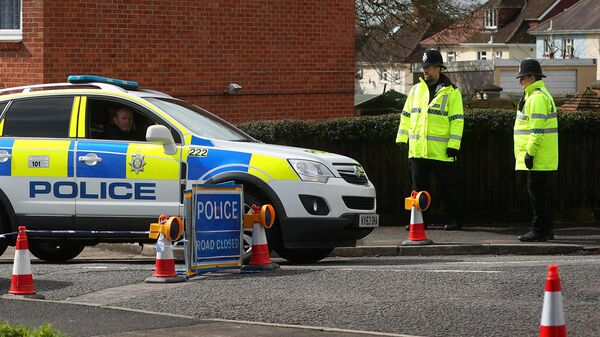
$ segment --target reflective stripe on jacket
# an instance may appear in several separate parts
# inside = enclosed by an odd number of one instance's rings
[[[421,77],[419,83],[412,87],[410,91],[403,109],[396,141],[398,143],[409,143],[409,158],[424,158],[443,161],[453,161],[453,158],[449,158],[446,153],[446,148],[460,149],[463,131],[464,120],[462,100],[462,96],[459,90],[455,88],[445,76],[443,76],[443,87],[438,90],[433,100],[429,103],[429,88]]]
[[[525,103],[522,111],[517,111],[514,127],[514,151],[516,162],[515,170],[528,170],[525,165],[524,160],[526,153],[534,157],[533,166],[532,170],[537,171],[555,171],[558,167],[558,125],[555,105],[552,97],[546,88],[542,80],[533,83],[525,88]]]

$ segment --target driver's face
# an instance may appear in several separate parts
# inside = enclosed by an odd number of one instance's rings
[[[127,110],[119,110],[113,119],[114,122],[117,127],[121,130],[125,132],[129,132],[132,130],[134,121],[132,112]]]

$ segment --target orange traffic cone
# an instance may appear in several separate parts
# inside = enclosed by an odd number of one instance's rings
[[[144,282],[149,283],[173,283],[184,282],[186,279],[176,273],[173,251],[173,247],[171,241],[165,237],[164,233],[160,233],[159,237],[156,244],[156,252],[157,252],[155,264],[155,271],[153,276],[147,278]],[[165,223],[168,219],[168,217],[162,214],[159,218],[159,223]]]
[[[250,264],[242,267],[243,270],[275,270],[281,267],[277,264],[272,262],[270,258],[268,245],[264,227],[259,222],[254,222],[252,229],[252,247]],[[251,211],[256,214],[260,212],[260,208],[254,204]]]
[[[26,226],[18,226],[18,234],[16,244],[15,255],[11,280],[11,287],[8,294],[4,297],[11,297],[15,296],[29,298],[43,299],[44,296],[37,294],[33,282],[33,278],[31,270],[30,258],[28,246],[28,241],[26,233]]]
[[[412,202],[411,211],[410,229],[409,232],[408,239],[402,242],[402,245],[428,245],[433,243],[433,240],[427,239],[425,231],[425,227],[422,215],[421,209],[427,209],[429,201],[428,202],[429,195],[425,192],[419,192],[413,191],[410,198],[407,198],[407,204],[410,200]],[[427,202],[427,207],[419,205],[417,201],[423,197],[423,203]]]
[[[566,337],[566,327],[563,309],[563,301],[560,282],[557,265],[551,264],[548,268],[548,273],[546,279],[545,292],[543,304],[543,309],[540,327],[540,337]]]

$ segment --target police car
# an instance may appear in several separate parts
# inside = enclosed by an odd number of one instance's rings
[[[76,257],[86,246],[104,242],[150,242],[146,235],[140,235],[160,214],[179,215],[183,213],[182,192],[197,183],[219,183],[231,181],[243,185],[245,205],[271,203],[276,209],[277,221],[267,233],[270,246],[283,258],[298,262],[315,262],[325,257],[337,246],[350,246],[378,226],[375,190],[360,164],[351,158],[331,153],[261,143],[222,119],[201,108],[163,93],[140,88],[136,82],[84,75],[68,77],[69,82],[0,89],[0,233],[14,232],[19,224],[43,234],[30,237],[30,253],[43,260],[64,261]],[[119,110],[130,111],[130,138],[116,137],[110,131],[115,129]],[[0,254],[15,241],[0,239]],[[245,248],[251,247],[251,236],[245,235]]]

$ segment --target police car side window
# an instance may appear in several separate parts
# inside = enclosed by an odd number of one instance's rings
[[[181,143],[181,136],[168,125],[161,121],[155,120],[156,116],[149,117],[147,112],[143,112],[142,108],[130,105],[125,102],[93,97],[89,97],[87,102],[88,122],[88,136],[93,139],[125,140],[142,141],[146,141],[145,136],[147,128],[152,125],[159,124],[164,125],[171,129],[173,135],[176,143]],[[117,126],[115,124],[115,116],[123,109],[127,110],[133,118],[133,122],[132,129],[125,133],[132,134],[127,137],[121,135],[121,132],[115,130]]]
[[[5,114],[4,121],[3,136],[8,137],[12,136],[17,137],[33,137],[56,138],[68,138],[71,114],[74,97],[50,97],[48,98],[42,98],[28,99],[13,101]]]
[[[3,112],[6,107],[7,103],[0,103],[0,114]]]

